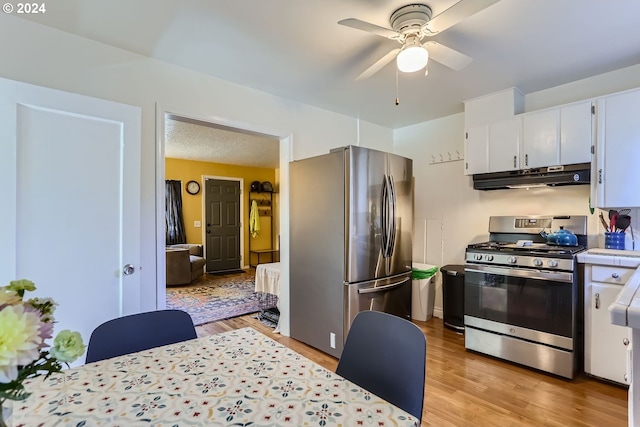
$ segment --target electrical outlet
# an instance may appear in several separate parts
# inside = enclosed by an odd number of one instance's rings
[[[335,333],[330,333],[330,344],[331,348],[336,348],[335,337]]]
[[[201,226],[201,221],[194,221],[194,227],[196,228],[200,228]]]

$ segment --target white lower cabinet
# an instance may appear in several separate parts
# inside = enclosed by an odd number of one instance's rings
[[[628,360],[631,343],[631,328],[611,324],[610,315],[608,308],[615,300],[626,281],[635,269],[585,264],[585,372],[594,376],[623,384],[629,384],[631,378],[629,374],[630,365]]]

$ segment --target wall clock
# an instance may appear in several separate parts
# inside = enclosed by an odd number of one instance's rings
[[[186,186],[186,190],[189,194],[194,195],[199,193],[200,189],[200,184],[196,181],[191,180],[187,182]]]

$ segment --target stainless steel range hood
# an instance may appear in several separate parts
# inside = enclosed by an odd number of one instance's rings
[[[473,175],[473,188],[479,190],[493,190],[497,189],[530,188],[548,186],[582,185],[590,183],[590,171],[591,167],[590,163],[530,169],[514,171],[480,174]]]

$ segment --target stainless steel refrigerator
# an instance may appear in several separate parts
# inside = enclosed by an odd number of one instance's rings
[[[410,320],[413,215],[412,160],[388,153],[356,146],[348,146],[333,150],[328,154],[292,162],[290,168],[290,290],[291,336],[336,357],[340,357],[344,342],[353,319],[360,310],[381,310]]]

